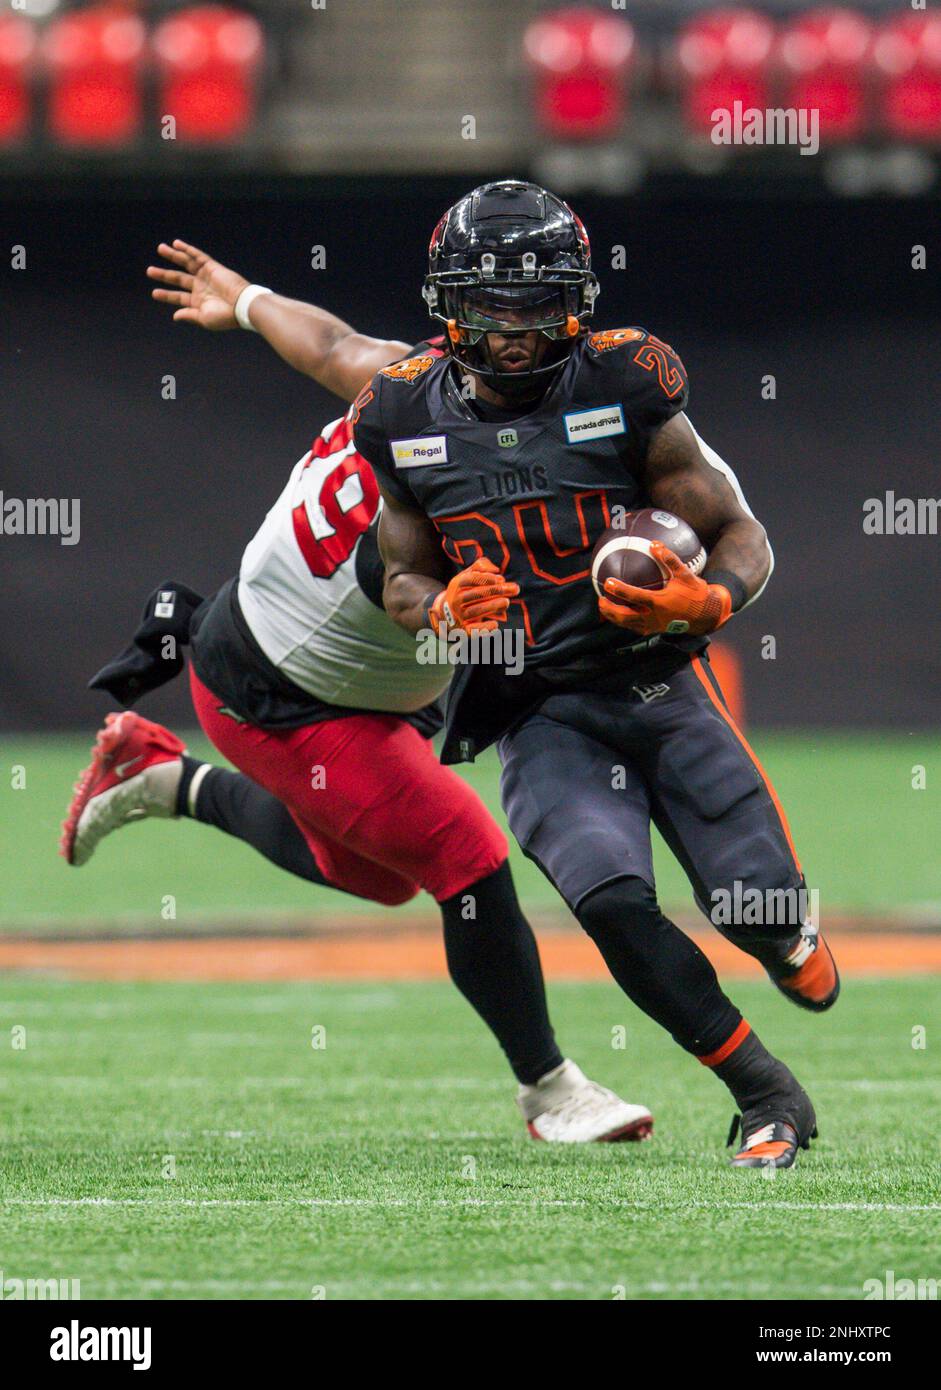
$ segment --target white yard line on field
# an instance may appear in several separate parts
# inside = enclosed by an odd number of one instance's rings
[[[337,1076],[329,1074],[329,1057],[326,1064],[313,1064],[308,1074],[292,1076],[208,1076],[196,1074],[175,1074],[141,1073],[137,1076],[69,1074],[42,1075],[39,1079],[45,1087],[84,1088],[103,1091],[117,1087],[159,1087],[168,1090],[189,1090],[204,1087],[225,1089],[229,1093],[239,1089],[306,1088],[317,1087],[327,1094],[357,1093],[380,1089],[386,1093],[439,1092],[474,1092],[482,1094],[508,1094],[512,1089],[512,1081],[466,1077],[427,1077]],[[941,1087],[941,1077],[925,1076],[875,1082],[865,1079],[825,1080],[815,1083],[816,1089],[837,1091],[844,1089],[878,1094],[914,1092]],[[0,1077],[0,1089],[14,1089],[21,1080],[9,1073]],[[37,1077],[30,1077],[30,1084],[36,1084]],[[303,1042],[309,1051],[309,1040]]]
[[[245,1076],[161,1075],[151,1072],[130,1077],[122,1075],[42,1075],[41,1086],[78,1087],[103,1090],[116,1087],[163,1087],[170,1090],[184,1090],[207,1086],[223,1088],[228,1092],[242,1088],[256,1089],[326,1087],[331,1093],[379,1090],[386,1092],[456,1091],[513,1094],[513,1078],[505,1080],[461,1077],[443,1077],[413,1078],[374,1076],[331,1076],[322,1063],[318,1068],[317,1058],[326,1054],[312,1051],[308,1036],[298,1048],[314,1056],[310,1070],[306,1075],[286,1076]],[[0,1077],[0,1086],[11,1087],[20,1080],[9,1073]],[[37,1084],[37,1078],[32,1077],[29,1084]]]
[[[544,1298],[547,1293],[583,1293],[594,1299],[613,1298],[613,1287],[602,1280],[543,1280],[519,1278],[480,1280],[456,1276],[453,1281],[437,1279],[370,1279],[368,1284],[352,1283],[349,1278],[333,1279],[316,1287],[325,1289],[327,1298],[363,1297],[365,1290],[374,1298],[413,1295],[429,1297],[459,1293],[466,1296],[529,1294]],[[135,1297],[139,1289],[145,1296],[160,1291],[170,1291],[196,1298],[202,1289],[214,1293],[286,1293],[302,1301],[308,1297],[305,1280],[257,1281],[249,1279],[178,1279],[94,1280],[94,1298]],[[637,1282],[617,1279],[617,1292],[623,1296],[636,1297],[648,1294],[701,1294],[709,1299],[724,1293],[736,1297],[741,1295],[742,1283],[729,1280],[697,1280]],[[859,1297],[858,1285],[812,1285],[802,1282],[799,1286],[803,1298],[837,1296],[848,1299]],[[748,1280],[749,1295],[764,1294],[780,1296],[781,1282],[758,1283]]]
[[[688,1202],[636,1201],[629,1198],[579,1199],[534,1198],[530,1199],[476,1198],[358,1198],[157,1198],[91,1197],[68,1198],[50,1197],[0,1197],[0,1208],[11,1206],[42,1207],[66,1207],[237,1208],[364,1208],[379,1207],[422,1208],[426,1207],[481,1208],[596,1208],[615,1207],[643,1211],[722,1210],[808,1212],[941,1212],[941,1203],[837,1202],[694,1200]]]

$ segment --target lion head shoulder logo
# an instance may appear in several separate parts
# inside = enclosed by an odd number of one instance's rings
[[[590,335],[588,339],[589,347],[600,353],[637,341],[645,337],[644,331],[636,328],[617,329],[600,331]]]
[[[392,380],[403,380],[409,382],[413,382],[430,368],[437,359],[431,355],[419,355],[390,365],[380,369],[380,374]]]

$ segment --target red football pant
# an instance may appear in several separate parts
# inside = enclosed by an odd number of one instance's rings
[[[479,797],[456,773],[440,764],[428,739],[395,715],[362,713],[286,730],[266,730],[219,712],[223,705],[190,668],[191,695],[200,724],[212,743],[234,766],[283,802],[303,834],[322,874],[340,889],[390,906],[407,902],[423,888],[441,902],[495,871],[507,859],[507,840]]]

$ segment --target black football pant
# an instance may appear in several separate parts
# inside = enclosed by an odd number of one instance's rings
[[[759,958],[790,949],[803,923],[803,879],[778,802],[759,765],[728,714],[706,660],[697,658],[661,683],[635,687],[620,673],[581,689],[553,694],[500,744],[503,801],[511,828],[525,853],[538,864],[598,946],[614,978],[637,1005],[668,1030],[682,1047],[703,1059],[719,1053],[742,1023],[740,1014],[722,992],[714,970],[702,951],[660,911],[656,897],[650,834],[653,821],[685,869],[700,907],[725,935]]]

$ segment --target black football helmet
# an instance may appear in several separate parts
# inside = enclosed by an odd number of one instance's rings
[[[582,222],[563,201],[535,184],[512,179],[482,185],[457,202],[439,221],[432,236],[423,294],[431,316],[445,324],[451,353],[461,367],[507,396],[523,396],[549,381],[567,357],[591,314],[600,287],[590,267],[590,244]],[[535,331],[542,332],[551,344],[536,366],[523,373],[499,371],[488,345],[487,334],[518,335]]]

